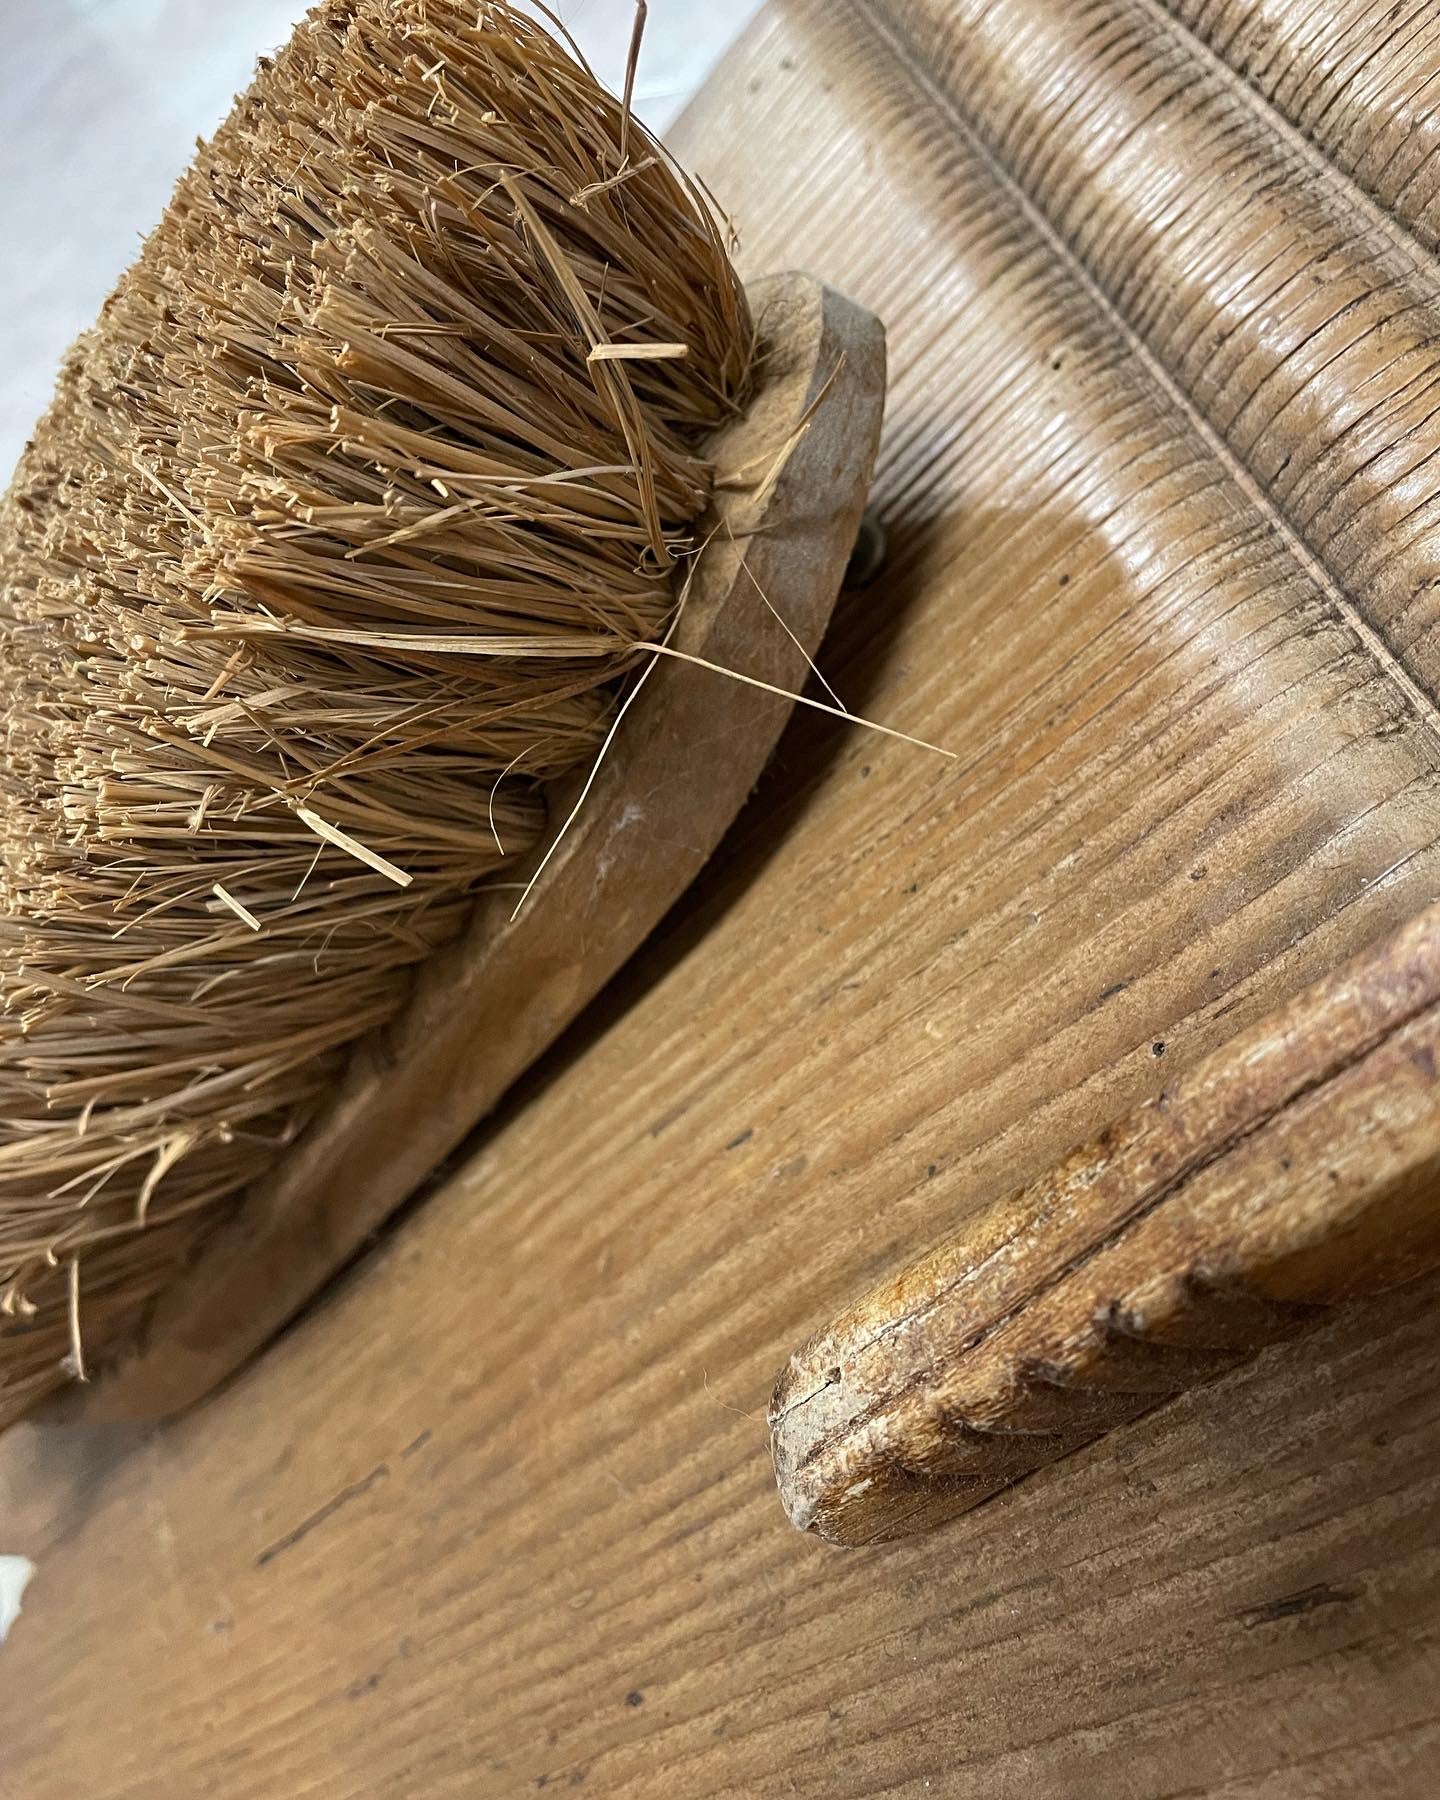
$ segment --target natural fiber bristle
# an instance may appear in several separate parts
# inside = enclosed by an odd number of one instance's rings
[[[160,225],[68,365],[0,512],[5,752],[0,781],[0,1421],[16,1416],[132,1322],[234,1198],[283,1152],[337,1076],[346,1046],[404,1002],[410,967],[462,927],[475,883],[538,839],[545,783],[595,754],[638,646],[663,633],[710,479],[702,442],[741,400],[753,343],[745,301],[708,208],[615,99],[538,24],[491,0],[337,0],[316,10],[197,157]]]

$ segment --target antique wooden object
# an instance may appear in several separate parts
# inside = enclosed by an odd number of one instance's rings
[[[937,1531],[841,1555],[791,1528],[777,1503],[764,1412],[775,1373],[818,1326],[1139,1108],[1423,913],[1440,884],[1428,545],[1428,374],[1440,346],[1428,242],[1440,170],[1391,135],[1440,72],[1423,8],[1249,0],[1180,19],[1154,5],[909,6],[781,0],[717,74],[677,145],[735,211],[748,267],[807,266],[886,319],[892,377],[876,489],[892,542],[885,574],[842,604],[821,662],[848,707],[961,752],[958,766],[811,714],[793,718],[755,800],[663,928],[467,1150],[445,1182],[234,1382],[175,1422],[60,1433],[23,1426],[0,1445],[1,1546],[39,1565],[0,1665],[0,1781],[26,1800],[622,1794],[717,1800],[1024,1800],[1112,1792],[1147,1800],[1319,1800],[1361,1793],[1429,1800],[1440,1742],[1440,1365],[1432,1284],[1340,1311],[1023,1480]],[[994,16],[1020,46],[1000,73],[975,21]],[[1219,94],[1225,130],[1198,140],[1190,108]],[[925,30],[951,19],[978,33],[952,53]],[[1164,260],[1166,221],[1190,226],[1188,255]],[[1268,33],[1278,57],[1216,60]]]
[[[771,1422],[780,1488],[793,1523],[840,1544],[860,1544],[923,1529],[978,1504],[1007,1484],[1323,1317],[1329,1307],[1379,1293],[1440,1263],[1440,1104],[1440,907],[1436,908],[1209,1057],[1023,1190],[968,1221],[952,1240],[878,1287],[791,1360],[772,1401]]]
[[[712,446],[720,484],[671,649],[637,695],[592,784],[582,776],[555,799],[556,828],[575,815],[522,909],[509,885],[479,905],[466,939],[425,964],[406,1012],[387,1032],[360,1044],[343,1085],[299,1145],[205,1246],[197,1263],[155,1302],[142,1344],[122,1350],[94,1387],[65,1389],[49,1410],[59,1420],[155,1416],[195,1402],[267,1342],[438,1164],[610,978],[694,877],[754,783],[789,711],[778,689],[802,684],[833,604],[863,510],[884,399],[883,331],[874,317],[810,278],[780,275],[755,284],[761,381],[752,405]],[[680,658],[700,659],[749,679],[739,681]]]
[[[1424,170],[1380,165],[1363,116],[1338,138],[1326,121],[1355,92],[1333,73],[1349,34],[1319,15],[1288,52],[1322,59],[1326,97],[1278,69],[1277,26],[1222,8],[1180,8],[1196,35],[1168,26],[1149,0],[1104,5],[1083,16],[1034,0],[997,5],[902,0],[871,15],[898,62],[918,68],[961,131],[1022,199],[1029,219],[1111,322],[1179,423],[1206,445],[1218,492],[1258,509],[1270,549],[1289,557],[1392,692],[1399,729],[1437,741],[1430,597],[1435,588],[1437,498],[1430,466],[1440,441],[1433,390],[1440,281],[1424,219]],[[1427,1022],[1409,1011],[1440,948],[1440,913],[1376,949],[1364,967],[1316,987],[1304,1006],[1236,1038],[1190,1075],[1012,1197],[967,1221],[949,1242],[851,1307],[793,1358],[777,1388],[771,1415],[777,1471],[791,1519],[840,1543],[924,1528],[1333,1304],[1428,1270],[1440,1260],[1440,1141]],[[1356,985],[1390,1005],[1384,1021],[1350,1017]],[[1209,570],[1202,557],[1183,570],[1193,617]]]

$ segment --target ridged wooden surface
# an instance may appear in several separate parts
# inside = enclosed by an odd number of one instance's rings
[[[40,1569],[0,1666],[1,1781],[27,1800],[502,1795],[548,1789],[673,1796],[1225,1796],[1428,1795],[1440,1738],[1440,1386],[1430,1294],[1406,1293],[1177,1402],[928,1538],[842,1557],[792,1532],[775,1499],[762,1412],[775,1369],[839,1305],[1432,899],[1440,879],[1431,631],[1419,582],[1437,488],[1424,397],[1433,273],[1418,240],[1301,145],[1312,142],[1154,7],[901,5],[785,0],[727,64],[685,126],[679,145],[739,218],[747,269],[808,264],[887,318],[893,385],[878,493],[893,533],[887,574],[847,602],[824,666],[847,704],[961,752],[958,766],[812,719],[792,725],[770,778],[683,911],[444,1185],[262,1362],[199,1412],[153,1435],[8,1436],[0,1448],[0,1518]],[[1231,292],[1271,254],[1292,302],[1248,323]],[[1373,383],[1376,418],[1331,417],[1343,355]],[[1359,358],[1324,294],[1397,347]]]
[[[931,1528],[981,1504],[1006,1486],[1351,1304],[1440,1270],[1440,907],[1433,908],[1164,1086],[1157,1095],[856,1301],[789,1359],[770,1405],[772,1440],[780,1494],[793,1523],[838,1544],[857,1547]]]
[[[1429,251],[1231,69],[1149,0],[1104,0],[1073,10],[1034,0],[894,0],[879,26],[890,49],[1022,195],[1036,223],[1212,445],[1215,472],[1255,503],[1434,737],[1435,508],[1437,271]],[[1390,1218],[1396,1167],[1429,1169],[1440,1137],[1424,1072],[1393,1168],[1355,1123],[1383,1110],[1397,1078],[1378,1071],[1352,1107],[1344,1149],[1292,1120],[1285,1178],[1271,1181],[1217,1137],[1211,1151],[1231,1172],[1207,1207],[1192,1184],[1164,1212],[1185,1212],[1188,1223],[1140,1238],[1174,1238],[1162,1271],[1106,1240],[1117,1219],[1155,1204],[1144,1177],[1114,1167],[1110,1131],[855,1303],[791,1358],[772,1403],[777,1470],[791,1517],[839,1543],[865,1542],[943,1519],[1227,1361],[1239,1350],[1216,1302],[1185,1293],[1190,1277],[1222,1272],[1263,1302],[1290,1247],[1305,1273],[1278,1283],[1288,1299],[1321,1305],[1432,1266],[1440,1255],[1440,1230],[1403,1233],[1411,1256],[1402,1270],[1386,1245],[1405,1221]],[[1159,1104],[1176,1132],[1212,1135],[1204,1097],[1169,1083]],[[1247,1083],[1257,1045],[1299,1035],[1284,1019],[1217,1053]],[[1226,1356],[1164,1359],[1165,1322],[1204,1349],[1208,1318],[1226,1341]],[[1324,112],[1305,85],[1288,88],[1296,119],[1319,129]],[[1342,45],[1322,30],[1308,44],[1321,72],[1343,62]],[[1318,990],[1303,1036],[1324,1041],[1331,990]],[[1339,1160],[1359,1147],[1346,1181],[1373,1179],[1365,1201],[1337,1186]],[[1263,1206],[1268,1226],[1247,1261],[1250,1216]],[[1115,1287],[1097,1290],[1098,1270],[1071,1267],[1096,1255]],[[1440,1213],[1440,1193],[1421,1188],[1420,1214]],[[1119,1348],[1106,1318],[1136,1319]],[[1381,987],[1392,985],[1388,951],[1375,958]],[[1271,1341],[1279,1322],[1256,1328],[1253,1345]],[[1204,18],[1210,37],[1224,42],[1223,20]],[[992,1264],[1005,1298],[984,1292]]]
[[[1165,0],[1172,14],[1382,205],[1428,249],[1434,250],[1440,237],[1440,14],[1429,0],[1207,0]]]
[[[1030,0],[900,0],[886,11],[895,54],[917,60],[941,103],[956,107],[1126,330],[1165,370],[1221,447],[1215,468],[1258,488],[1336,586],[1431,694],[1440,670],[1440,557],[1436,550],[1440,495],[1429,460],[1440,443],[1440,270],[1424,246],[1228,70],[1172,25],[1154,0],[1093,0],[1077,8]]]

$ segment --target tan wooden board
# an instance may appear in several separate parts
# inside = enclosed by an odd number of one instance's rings
[[[1321,14],[1305,0],[1162,0],[1167,7],[1217,59],[1218,68],[1246,81],[1273,106],[1277,115],[1294,126],[1432,253],[1440,244],[1440,200],[1428,163],[1435,145],[1433,81],[1440,50],[1440,11],[1428,0],[1409,0],[1383,7],[1374,0],[1330,0]]]
[[[1440,1268],[1440,908],[1433,908],[1271,1017],[1233,1040],[1030,1184],[966,1223],[955,1237],[883,1282],[791,1358],[771,1404],[772,1444],[782,1496],[794,1524],[849,1546],[923,1530],[978,1505],[1007,1485],[1325,1316],[1335,1306],[1374,1295]]]
[[[802,1309],[738,1251],[724,1279],[696,1256],[674,1283],[683,1206],[619,1230],[597,1217],[585,1187],[510,1183],[505,1160],[445,1194],[225,1394],[166,1428],[111,1427],[85,1437],[20,1426],[0,1449],[5,1546],[32,1554],[39,1568],[0,1664],[5,1800],[471,1800],[548,1792],[719,1800],[1030,1800],[1116,1793],[1139,1800],[1352,1800],[1357,1794],[1429,1800],[1440,1739],[1440,1370],[1431,1293],[1404,1295],[1266,1356],[925,1538],[844,1554],[792,1531],[776,1504],[761,1414],[775,1351]]]
[[[433,1799],[558,1791],[728,1800],[1126,1796],[1126,1800],[1322,1800],[1359,1793],[1429,1800],[1440,1743],[1440,1380],[1432,1289],[1408,1290],[1329,1323],[1102,1439],[932,1534],[843,1555],[791,1529],[775,1495],[763,1412],[776,1368],[837,1310],[1423,908],[1440,878],[1435,733],[1345,591],[1216,449],[1215,437],[917,61],[847,0],[786,0],[718,75],[677,144],[738,215],[748,268],[808,266],[886,318],[893,376],[877,486],[893,544],[886,575],[844,603],[822,661],[846,704],[962,752],[958,768],[823,719],[796,717],[754,801],[663,931],[505,1106],[452,1175],[257,1363],[181,1421],[60,1433],[24,1427],[0,1443],[1,1545],[40,1565],[0,1667],[2,1778],[25,1800]]]
[[[1216,480],[1245,500],[1375,661],[1412,726],[1436,740],[1434,590],[1440,499],[1430,466],[1440,448],[1433,388],[1440,369],[1440,279],[1426,227],[1423,187],[1382,178],[1374,156],[1390,125],[1348,98],[1339,49],[1363,8],[1308,31],[1284,4],[1273,30],[1261,29],[1255,7],[1176,6],[1187,24],[1172,24],[1151,0],[1104,0],[1083,16],[1044,0],[895,0],[858,9],[856,26],[917,81],[1140,363],[1208,456]],[[857,1301],[792,1357],[772,1403],[776,1466],[791,1517],[840,1543],[924,1527],[1218,1367],[1243,1349],[1235,1297],[1258,1345],[1315,1308],[1430,1268],[1440,1254],[1439,1132],[1427,1068],[1433,1024],[1407,1010],[1440,942],[1440,915],[1319,985],[1307,1001],[1212,1053],[1199,1069]],[[1356,1021],[1356,991],[1383,997],[1394,1042],[1382,1050]],[[1395,112],[1414,111],[1414,57],[1400,70],[1381,52]],[[1278,32],[1303,66],[1284,84],[1271,62]],[[1292,1080],[1302,1104],[1266,1090],[1265,1073]],[[1208,170],[1201,205],[1193,171]]]

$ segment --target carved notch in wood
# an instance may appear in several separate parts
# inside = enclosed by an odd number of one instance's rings
[[[857,1545],[906,1535],[967,1510],[1005,1486],[1303,1327],[1337,1304],[1376,1293],[1440,1264],[1440,907],[1436,907],[1256,1028],[1244,1033],[1068,1158],[853,1306],[795,1355],[777,1384],[769,1420],[780,1493],[793,1524],[840,1545]]]

